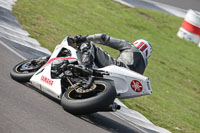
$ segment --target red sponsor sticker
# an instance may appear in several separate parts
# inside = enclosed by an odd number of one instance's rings
[[[50,79],[44,76],[41,76],[41,81],[45,82],[47,84],[52,86],[53,84],[53,80]]]
[[[140,92],[143,90],[143,87],[141,83],[137,80],[132,80],[134,81],[131,81],[130,85],[133,90],[134,91],[139,93]]]

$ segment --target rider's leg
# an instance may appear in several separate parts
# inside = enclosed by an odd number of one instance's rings
[[[95,56],[94,60],[95,64],[99,67],[104,67],[112,64],[115,65],[125,67],[127,67],[127,65],[126,65],[122,62],[120,62],[115,59],[106,52],[104,51],[99,47],[94,44],[91,45],[94,50],[93,49],[94,53],[94,58]]]
[[[112,57],[107,53],[104,51],[99,47],[94,44],[89,44],[83,43],[80,48],[80,49],[82,53],[82,60],[81,60],[83,65],[85,65],[86,67],[90,67],[93,65],[93,61],[99,68],[103,67],[113,64],[118,66],[127,67],[124,63],[118,61]]]
[[[90,44],[88,43],[84,43],[80,46],[80,50],[82,54],[81,61],[84,66],[91,68],[93,64],[94,58],[94,53],[92,48]]]

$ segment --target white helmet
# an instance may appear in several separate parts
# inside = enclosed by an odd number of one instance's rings
[[[152,46],[151,46],[149,42],[148,44],[148,41],[141,39],[139,40],[138,40],[133,43],[143,54],[146,58],[147,60],[149,58],[152,52]]]

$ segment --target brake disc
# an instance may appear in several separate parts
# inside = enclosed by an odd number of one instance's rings
[[[93,84],[90,88],[86,89],[82,87],[78,87],[74,90],[78,93],[82,93],[80,94],[87,93],[88,93],[94,90],[95,90],[96,86],[97,85],[93,83]]]

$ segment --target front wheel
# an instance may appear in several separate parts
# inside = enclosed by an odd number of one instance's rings
[[[48,57],[39,57],[41,58],[33,59],[26,60],[22,62],[21,62],[15,66],[14,67],[11,71],[10,74],[13,79],[19,82],[29,82],[30,78],[34,75],[36,71],[44,65],[47,61]]]
[[[74,89],[70,89],[65,92],[62,97],[61,102],[62,107],[67,111],[73,114],[78,115],[88,114],[96,112],[102,110],[112,104],[114,100],[116,97],[116,91],[113,84],[113,81],[109,80],[101,79],[103,80],[95,80],[94,83],[96,88],[92,91],[87,93],[76,93],[78,92]]]

